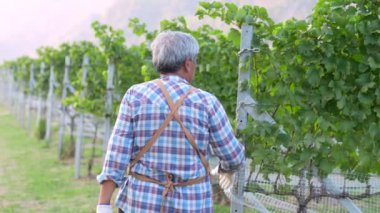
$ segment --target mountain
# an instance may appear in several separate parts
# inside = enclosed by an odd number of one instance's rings
[[[130,32],[127,26],[130,18],[138,17],[140,21],[147,24],[148,29],[158,29],[160,21],[164,19],[172,19],[183,15],[187,20],[190,26],[196,25],[199,20],[194,15],[199,2],[199,0],[162,0],[158,1],[152,0],[117,0],[115,4],[108,10],[102,22],[124,30],[126,32],[127,42],[129,43],[133,43],[139,40]],[[317,0],[278,0],[274,1],[262,0],[221,0],[221,2],[232,2],[240,6],[248,4],[261,6],[266,8],[272,19],[278,22],[294,17],[299,19],[303,19],[310,15]],[[213,26],[221,26],[217,22],[210,20],[207,22],[213,22]]]
[[[172,19],[183,15],[187,20],[189,26],[198,26],[201,22],[194,16],[199,0],[95,0],[67,0],[58,2],[46,0],[34,0],[34,3],[22,4],[21,5],[16,2],[10,1],[0,9],[0,20],[8,20],[0,23],[2,31],[0,35],[0,63],[4,60],[10,60],[23,55],[36,56],[35,50],[39,47],[44,46],[51,46],[55,47],[64,42],[69,42],[81,40],[86,40],[95,41],[94,33],[90,26],[93,21],[97,20],[105,24],[124,30],[126,38],[128,44],[139,42],[141,40],[133,35],[127,26],[130,18],[138,17],[142,22],[147,24],[148,29],[158,29],[160,21],[164,19]],[[311,12],[317,0],[220,0],[223,2],[233,2],[240,6],[246,4],[258,5],[266,8],[269,14],[275,21],[279,22],[294,17],[301,19],[306,18]],[[223,26],[219,21],[205,19],[201,21],[222,28]],[[23,17],[17,14],[25,14]]]

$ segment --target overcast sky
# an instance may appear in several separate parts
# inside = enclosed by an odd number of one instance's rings
[[[186,16],[190,21],[195,21],[194,14],[199,0],[89,0],[0,0],[0,63],[4,60],[11,60],[23,55],[35,56],[35,50],[42,46],[57,46],[63,42],[69,42],[86,39],[94,41],[93,33],[90,25],[92,21],[97,20],[115,27],[126,29],[129,18],[136,17],[147,23],[150,28],[158,28],[159,20],[181,16]],[[275,20],[279,21],[293,17],[304,18],[309,14],[316,0],[278,0],[274,1],[266,0],[223,0],[225,1],[234,2],[240,5],[245,4],[254,4],[266,7],[271,15]]]

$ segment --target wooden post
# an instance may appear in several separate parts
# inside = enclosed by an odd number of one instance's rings
[[[109,138],[111,134],[111,123],[112,105],[112,101],[114,85],[113,84],[113,78],[115,70],[115,65],[113,61],[114,60],[109,60],[108,69],[107,88],[106,94],[106,98],[105,111],[106,111],[105,118],[105,129],[103,147],[103,154],[104,156],[107,148]]]
[[[63,84],[61,102],[61,106],[60,110],[61,110],[60,120],[60,124],[58,140],[58,157],[59,161],[61,159],[63,143],[64,133],[65,132],[66,116],[67,107],[65,106],[64,106],[63,102],[67,95],[67,88],[70,83],[69,77],[70,67],[70,60],[69,56],[66,56],[65,59],[65,64],[64,73]]]
[[[46,127],[45,138],[44,138],[49,144],[51,140],[51,129],[53,113],[54,101],[54,88],[55,84],[54,67],[55,66],[51,65],[50,70],[49,86],[48,97],[47,110]]]
[[[28,101],[28,131],[30,135],[31,133],[31,128],[32,130],[31,124],[32,118],[32,112],[33,96],[32,98],[33,92],[32,94],[34,87],[35,83],[34,74],[34,64],[31,64],[30,67],[30,77],[29,84]]]
[[[37,114],[36,125],[38,126],[41,120],[42,114],[43,109],[45,105],[44,103],[42,94],[41,94],[39,90],[38,99],[38,103]],[[45,63],[43,62],[41,62],[40,67],[40,78],[42,77],[45,72]]]
[[[83,132],[84,126],[83,128],[84,122],[84,113],[81,109],[79,117],[79,123],[77,131],[77,138],[75,148],[75,159],[74,161],[75,173],[74,175],[76,179],[80,178],[80,166],[82,150]],[[89,63],[89,58],[86,56],[84,56],[82,67],[83,72],[82,75],[82,79],[81,84],[82,82],[82,88],[80,94],[80,98],[84,98],[86,90],[86,81]]]
[[[239,102],[243,102],[243,97],[250,94],[249,84],[251,71],[251,65],[247,66],[252,56],[251,47],[252,40],[253,34],[253,27],[248,25],[243,25],[241,32],[241,39],[239,65],[238,89],[237,100],[238,104],[236,105],[239,106]],[[240,200],[244,200],[244,192],[243,192],[245,181],[245,167],[241,167],[235,176],[232,193],[238,200],[232,199],[231,204],[230,213],[241,213],[244,211],[244,207],[241,202],[237,202]],[[242,108],[238,107],[236,111],[237,117],[237,134],[239,135],[241,131],[245,129],[247,125],[247,119],[248,115],[246,111]]]

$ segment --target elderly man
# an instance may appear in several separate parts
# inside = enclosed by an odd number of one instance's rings
[[[244,148],[235,137],[227,116],[222,106],[215,96],[191,85],[196,69],[196,59],[199,49],[198,43],[191,35],[180,32],[165,31],[159,34],[151,45],[154,65],[161,75],[159,79],[132,86],[126,93],[122,100],[117,120],[110,139],[102,173],[97,178],[101,186],[97,209],[98,213],[112,212],[110,201],[112,195],[116,187],[121,187],[115,202],[120,212],[213,212],[212,191],[208,161],[209,154],[208,150],[209,144],[220,161],[220,165],[212,171],[218,171],[223,184],[231,185],[230,174],[242,165],[244,160]]]

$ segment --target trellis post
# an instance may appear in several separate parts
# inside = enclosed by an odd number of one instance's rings
[[[11,78],[12,76],[11,85],[11,110],[14,116],[15,114],[16,118],[17,120],[18,118],[18,114],[17,116],[18,108],[18,93],[17,80],[15,75],[14,74],[16,71],[17,67],[15,66],[13,66],[11,70]]]
[[[350,199],[348,198],[340,198],[339,201],[342,206],[350,213],[362,213],[361,209]],[[337,187],[329,177],[327,177],[323,179],[323,183],[325,184],[326,188],[329,193],[338,195],[342,193],[342,190]]]
[[[6,81],[8,73],[7,68],[4,68],[0,70],[0,101],[1,101],[0,103],[5,104],[7,103],[7,94],[6,89],[7,91],[7,85]]]
[[[39,126],[41,120],[42,114],[41,116],[42,112],[42,111],[45,105],[43,99],[42,95],[40,89],[38,92],[38,101],[37,114],[36,125]],[[43,62],[41,62],[40,67],[39,81],[41,81],[41,77],[42,78],[45,71],[45,63]]]
[[[61,109],[60,122],[59,134],[58,143],[58,159],[61,159],[62,153],[63,141],[65,129],[66,119],[66,114],[67,108],[68,107],[64,106],[63,102],[67,95],[67,88],[70,83],[69,79],[70,65],[70,57],[66,55],[65,60],[64,75],[63,82],[62,95],[61,100],[61,104],[60,111]]]
[[[19,95],[18,93],[19,101],[19,119],[20,125],[24,130],[25,126],[25,102],[26,104],[25,97],[25,92],[23,87],[25,86],[22,80],[20,78],[19,81]],[[24,64],[21,69],[21,72],[26,72],[26,67]]]
[[[54,72],[54,66],[52,65],[51,64],[50,71],[49,85],[48,98],[47,110],[46,127],[45,137],[44,139],[49,143],[50,143],[51,137],[51,127],[53,114],[54,96],[55,77]]]
[[[84,126],[83,128],[84,122],[84,113],[81,108],[80,112],[78,128],[77,131],[77,136],[75,148],[75,166],[74,164],[75,169],[75,173],[74,175],[77,180],[80,176],[80,165],[82,150],[83,132]],[[84,98],[86,91],[86,81],[88,69],[89,62],[89,58],[86,56],[84,56],[82,67],[82,71],[83,71],[81,80],[82,88],[80,92],[80,98]]]
[[[241,40],[239,56],[239,69],[238,84],[237,103],[241,102],[244,95],[251,95],[248,87],[250,78],[251,70],[250,72],[251,66],[247,66],[252,55],[252,53],[250,52],[253,34],[253,27],[249,25],[243,25],[241,32]],[[244,200],[244,190],[243,192],[245,181],[245,168],[244,166],[240,168],[235,177],[236,177],[233,186],[233,195],[235,195],[238,200]],[[241,131],[245,129],[247,125],[247,119],[248,115],[247,112],[240,108],[236,108],[237,124],[237,134],[239,135]],[[244,211],[244,207],[241,202],[239,202],[232,198],[230,213],[241,213]]]
[[[10,108],[12,112],[13,110],[13,99],[14,101],[13,90],[14,92],[13,87],[14,82],[13,79],[13,71],[12,73],[13,69],[11,68],[9,68],[8,71],[8,101],[7,99]]]
[[[111,134],[111,122],[112,108],[113,88],[114,90],[113,80],[115,69],[115,65],[113,60],[109,60],[108,69],[107,87],[106,94],[105,113],[105,129],[103,147],[103,155],[105,155],[105,152],[107,148],[109,138]]]
[[[33,62],[30,66],[30,75],[29,84],[28,101],[28,130],[29,134],[31,134],[32,124],[31,126],[32,116],[32,111],[33,97],[32,97],[35,83],[34,74],[34,65]]]

